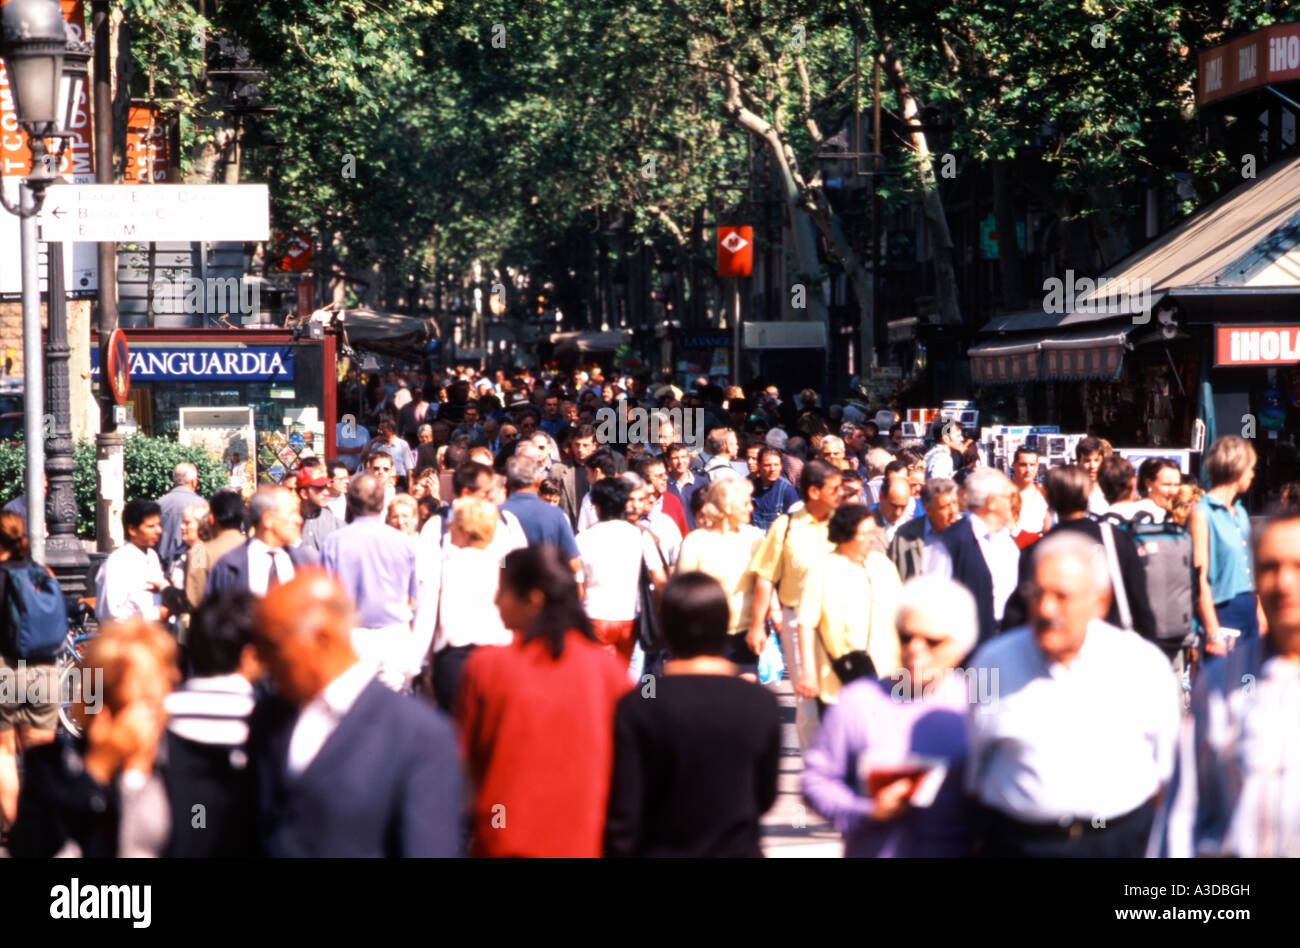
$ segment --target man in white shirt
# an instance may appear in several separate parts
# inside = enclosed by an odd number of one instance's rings
[[[739,453],[739,442],[735,431],[729,428],[715,428],[706,436],[703,450],[692,464],[691,469],[706,477],[712,482],[723,478],[748,476],[748,468],[743,460],[737,461],[736,458]]]
[[[667,581],[667,570],[657,550],[652,534],[629,522],[628,506],[631,496],[628,484],[621,477],[596,481],[589,494],[600,521],[576,535],[582,568],[579,584],[585,610],[591,621],[596,637],[621,659],[625,666],[630,663],[637,643],[635,625],[640,611],[639,586],[642,562],[646,565],[658,600]]]
[[[683,537],[680,530],[671,517],[656,508],[659,501],[652,484],[636,472],[626,472],[620,477],[630,488],[629,504],[632,514],[629,518],[630,522],[642,525],[652,533],[666,566],[670,568],[676,565]]]
[[[155,501],[138,498],[126,503],[122,514],[124,531],[128,542],[108,557],[98,575],[96,586],[96,616],[102,622],[140,616],[147,620],[161,622],[169,617],[169,610],[161,604],[161,592],[167,586],[159,557],[154,548],[162,534],[160,506]]]
[[[1101,439],[1091,436],[1081,438],[1076,447],[1076,458],[1079,465],[1089,476],[1093,486],[1088,499],[1088,510],[1090,514],[1101,515],[1108,511],[1109,505],[1098,482],[1098,476],[1104,456]]]
[[[351,472],[342,460],[334,460],[327,463],[329,481],[327,494],[328,499],[325,505],[335,516],[342,523],[346,522],[346,494],[349,478]]]
[[[1012,479],[1021,499],[1021,512],[1018,525],[1020,532],[1042,536],[1051,527],[1051,516],[1044,492],[1037,483],[1037,475],[1039,467],[1039,454],[1033,449],[1022,445],[1015,450],[1012,466]]]
[[[955,420],[950,420],[942,425],[940,438],[933,448],[925,455],[926,473],[927,478],[941,477],[950,479],[954,475],[957,465],[955,458],[959,457],[965,445],[965,438],[960,423]]]
[[[618,476],[619,472],[616,457],[609,448],[601,448],[587,459],[585,466],[588,488],[601,480]],[[599,518],[591,496],[590,488],[580,503],[575,533],[582,532],[598,522]]]
[[[384,486],[384,504],[381,516],[386,517],[388,505],[396,493],[395,483],[396,479],[396,470],[393,458],[389,455],[376,450],[369,458],[366,464],[366,470],[377,477]]]
[[[1045,538],[1035,545],[1033,577],[1028,593],[1029,624],[986,643],[973,657],[969,672],[989,685],[990,698],[973,703],[969,720],[970,751],[965,788],[978,799],[990,821],[983,854],[1019,857],[1143,857],[1155,816],[1154,799],[1171,775],[1182,704],[1163,653],[1147,640],[1103,622],[1111,596],[1105,556],[1097,542],[1070,532]]]

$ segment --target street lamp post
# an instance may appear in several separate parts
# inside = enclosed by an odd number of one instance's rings
[[[83,46],[70,43],[58,0],[10,0],[0,10],[0,51],[9,77],[17,119],[29,138],[33,169],[19,188],[19,204],[15,207],[0,193],[5,209],[20,217],[23,333],[24,337],[24,395],[28,532],[33,560],[46,563],[45,436],[52,435],[49,473],[51,482],[51,550],[58,565],[72,571],[88,562],[75,537],[76,507],[71,488],[72,450],[69,421],[67,364],[68,348],[63,294],[61,246],[54,246],[49,257],[49,347],[52,358],[43,377],[42,368],[38,250],[35,216],[43,203],[46,188],[57,179],[57,165],[66,146],[70,120],[84,84],[88,54]],[[44,139],[61,136],[65,142],[56,154],[49,154]],[[50,395],[48,406],[45,399],[47,381]],[[65,76],[65,54],[70,66]]]
[[[46,562],[55,572],[66,595],[74,599],[86,594],[85,585],[89,557],[77,537],[78,507],[73,486],[75,464],[70,415],[70,376],[68,363],[71,352],[68,341],[63,243],[49,243],[47,247],[48,271],[46,366],[45,375],[46,417],[53,426],[46,450],[45,467],[48,481]],[[65,51],[60,92],[63,114],[61,124],[63,141],[60,151],[65,149],[87,86],[88,66],[94,44],[69,42]]]

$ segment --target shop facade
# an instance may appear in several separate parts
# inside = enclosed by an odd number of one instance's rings
[[[997,405],[1010,424],[1059,424],[1062,431],[1087,431],[1107,438],[1117,447],[1133,445],[1190,452],[1192,473],[1200,475],[1200,453],[1218,436],[1235,433],[1252,441],[1260,460],[1248,505],[1258,513],[1282,485],[1300,478],[1300,212],[1300,156],[1276,163],[1257,179],[1229,193],[1117,265],[1067,304],[1068,312],[1033,311],[995,318],[982,328],[980,341],[966,352],[978,401]]]
[[[204,330],[126,329],[124,333],[130,350],[130,391],[119,422],[119,430],[157,437],[173,437],[185,444],[202,444],[230,469],[238,463],[250,483],[277,483],[305,456],[333,457],[337,422],[336,335],[327,332],[318,340],[287,330]],[[98,340],[92,338],[92,377],[98,379]]]

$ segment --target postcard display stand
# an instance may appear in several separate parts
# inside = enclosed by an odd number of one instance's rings
[[[317,445],[323,444],[324,427],[315,408],[285,411],[282,427],[259,432],[258,460],[263,472],[262,479],[264,483],[280,484],[295,469],[301,460],[316,454]]]
[[[201,445],[227,466],[232,453],[238,454],[246,467],[253,462],[255,438],[254,411],[250,406],[222,408],[198,406],[200,407],[180,407],[178,439],[182,445]]]

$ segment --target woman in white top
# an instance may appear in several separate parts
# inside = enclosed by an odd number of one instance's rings
[[[429,551],[436,561],[424,563],[424,579],[416,616],[416,647],[427,651],[432,637],[433,683],[437,704],[450,714],[464,661],[476,647],[486,645],[510,645],[513,635],[505,628],[493,603],[497,593],[500,565],[497,555],[489,549],[500,521],[495,506],[480,498],[468,496],[456,500],[452,505],[448,547]]]
[[[629,484],[621,478],[608,477],[593,483],[589,494],[599,520],[576,536],[582,567],[579,582],[580,595],[597,639],[630,664],[636,645],[636,620],[640,612],[640,581],[643,562],[650,575],[657,609],[658,598],[667,582],[667,568],[659,554],[653,533],[630,522],[639,512],[630,508],[631,492]]]
[[[764,539],[764,532],[750,523],[752,508],[752,484],[747,478],[726,478],[714,482],[705,489],[705,501],[696,519],[702,527],[689,533],[682,542],[677,563],[678,573],[697,570],[706,573],[719,581],[727,593],[731,616],[728,649],[724,657],[741,667],[747,677],[756,677],[758,657],[745,642],[752,612],[755,574],[751,566],[753,555]]]

